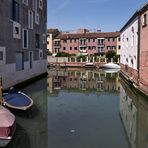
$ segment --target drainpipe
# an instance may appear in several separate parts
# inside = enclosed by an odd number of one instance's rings
[[[138,76],[138,82],[139,84],[140,74],[140,41],[141,35],[140,37],[141,27],[140,29],[141,26],[140,13],[138,13],[138,44],[137,57],[137,62]]]
[[[3,97],[2,96],[2,78],[0,78],[0,105],[2,105],[3,98],[2,100]]]

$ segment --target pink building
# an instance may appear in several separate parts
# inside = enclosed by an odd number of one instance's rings
[[[117,47],[117,37],[121,36],[119,32],[111,32],[107,33],[99,32],[90,32],[87,30],[82,31],[82,29],[80,34],[80,32],[71,34],[72,33],[62,33],[55,38],[54,41],[54,53],[63,52],[79,55],[91,55],[95,54],[100,55],[104,55],[106,51],[112,50],[116,51]]]

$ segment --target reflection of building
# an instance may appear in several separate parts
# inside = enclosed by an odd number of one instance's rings
[[[102,71],[98,72],[99,71],[91,71],[81,70],[83,71],[77,70],[68,70],[63,72],[62,70],[60,71],[55,72],[55,70],[51,70],[48,72],[49,76],[49,83],[54,83],[48,85],[50,88],[48,88],[52,93],[51,88],[55,89],[58,87],[58,88],[67,89],[76,89],[90,91],[88,90],[105,91],[118,91],[119,89],[118,78],[118,73],[106,73]],[[52,81],[51,79],[52,76]]]
[[[136,125],[137,113],[137,109],[132,99],[132,98],[129,97],[126,93],[121,84],[120,89],[120,114],[125,128],[127,136],[128,136],[129,141],[131,145],[131,148],[136,148]]]
[[[148,106],[148,101],[137,93],[132,91],[129,87],[125,82],[121,81],[120,92],[120,112],[121,118],[123,122],[126,132],[128,138],[131,145],[131,148],[146,148],[148,145]]]

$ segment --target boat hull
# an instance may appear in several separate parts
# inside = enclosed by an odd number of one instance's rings
[[[16,125],[15,116],[7,109],[2,106],[0,106],[0,120],[1,118],[0,127],[0,147],[4,147],[11,141],[12,137],[13,136],[16,129]]]
[[[4,146],[8,145],[8,143],[12,140],[10,139],[0,139],[0,147],[6,147]]]
[[[101,66],[101,68],[108,69],[120,69],[120,66],[116,64],[112,63],[106,63],[108,64],[103,64],[105,65]]]

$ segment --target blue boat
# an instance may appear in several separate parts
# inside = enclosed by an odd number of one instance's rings
[[[7,107],[14,109],[22,110],[26,110],[30,108],[33,104],[33,100],[28,96],[22,92],[20,91],[16,91],[18,92],[9,92],[9,93],[4,95],[3,100],[3,104]]]

